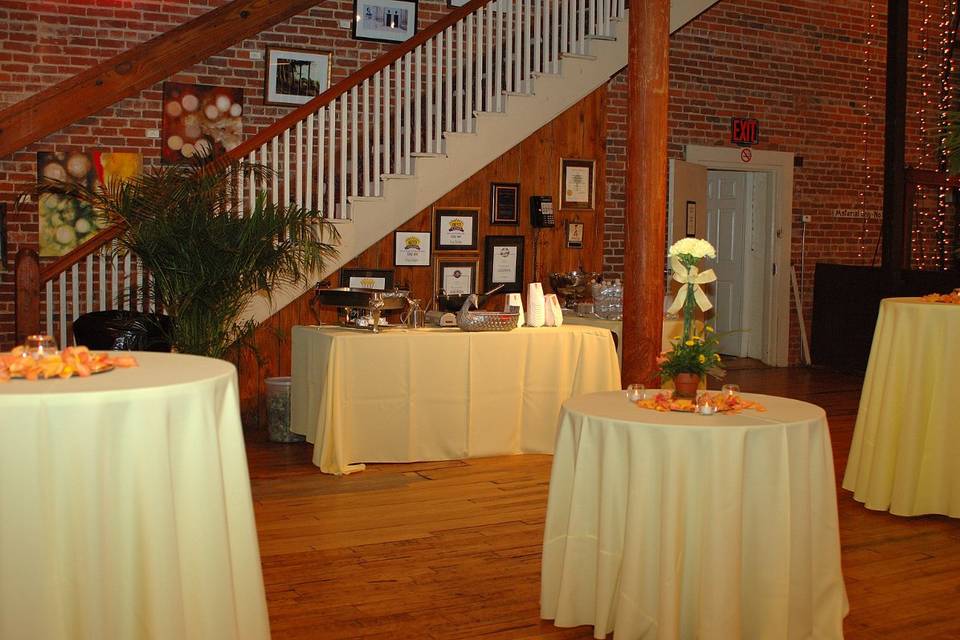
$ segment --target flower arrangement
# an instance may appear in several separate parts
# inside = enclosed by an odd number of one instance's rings
[[[700,286],[715,281],[716,277],[712,270],[700,272],[697,264],[704,258],[716,258],[716,251],[708,241],[694,238],[684,238],[673,244],[669,250],[673,279],[682,284],[673,303],[669,309],[670,314],[683,310],[683,333],[671,342],[671,351],[662,353],[657,361],[663,378],[674,379],[681,374],[687,373],[702,377],[709,374],[719,378],[723,376],[719,353],[719,338],[712,327],[706,325],[699,335],[694,330],[694,315],[696,305],[705,312],[713,306]]]

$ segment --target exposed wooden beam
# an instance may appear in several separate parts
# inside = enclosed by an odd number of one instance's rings
[[[660,354],[663,312],[666,214],[668,80],[670,0],[646,0],[639,3],[632,3],[629,17],[628,80],[628,117],[623,326],[623,383],[650,383],[657,378],[656,358]]]
[[[102,63],[19,102],[0,112],[0,159],[43,137],[130,96],[249,37],[310,8],[323,0],[234,0]]]
[[[908,24],[908,0],[888,0],[888,8],[886,72],[886,94],[883,213],[882,228],[882,266],[888,277],[888,283],[892,284],[899,278],[900,270],[907,267],[907,236],[904,223],[905,201],[905,134]]]

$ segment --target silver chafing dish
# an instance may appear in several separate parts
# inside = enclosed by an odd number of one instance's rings
[[[383,311],[404,309],[408,301],[409,292],[402,290],[382,291],[378,290],[342,287],[343,288],[324,288],[318,283],[311,304],[320,304],[336,307],[343,310],[341,317],[341,324],[348,327],[365,329],[377,333],[381,328],[381,315]],[[357,310],[368,312],[357,315]],[[366,320],[368,314],[371,320]]]

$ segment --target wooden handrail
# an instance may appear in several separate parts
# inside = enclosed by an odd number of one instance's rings
[[[449,27],[455,24],[477,9],[493,0],[471,0],[469,3],[455,10],[411,38],[380,56],[298,108],[232,150],[229,154],[232,158],[241,159],[266,142],[293,126],[335,99],[426,42]]]
[[[227,48],[314,6],[324,0],[233,0],[148,41],[0,111],[0,158],[23,148],[29,144],[99,111]]]
[[[119,236],[123,229],[122,225],[116,224],[101,231],[91,240],[82,244],[78,247],[45,267],[40,272],[40,284],[44,283],[68,269],[81,260],[94,253]]]

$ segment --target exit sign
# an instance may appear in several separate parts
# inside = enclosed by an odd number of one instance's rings
[[[758,120],[751,118],[745,118],[733,117],[731,120],[731,143],[743,146],[748,146],[758,144],[759,128],[759,124]]]

